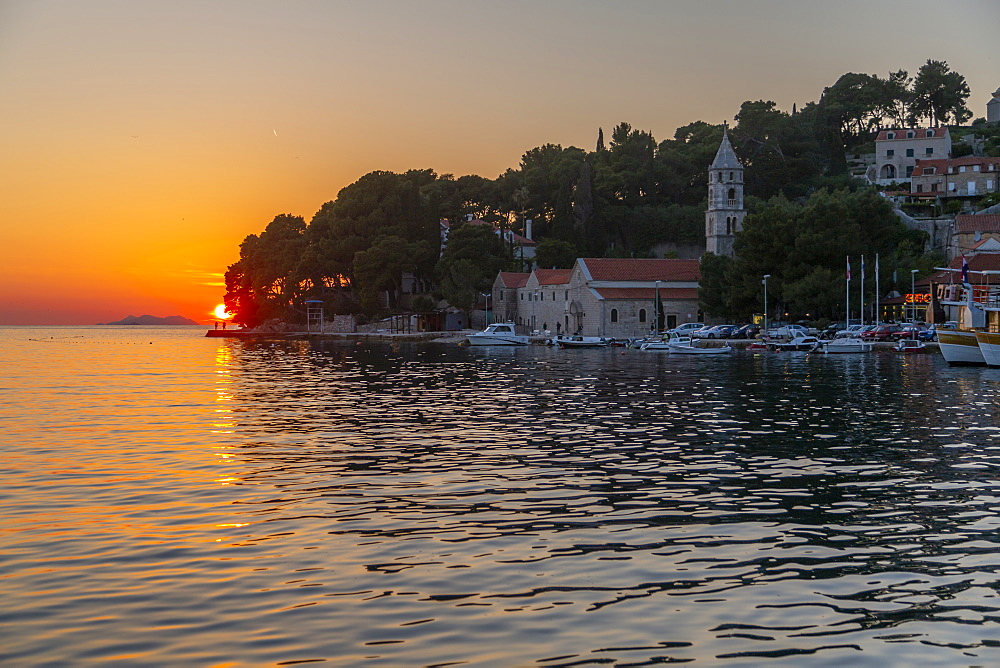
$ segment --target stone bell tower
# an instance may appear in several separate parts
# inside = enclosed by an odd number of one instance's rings
[[[708,208],[706,212],[706,250],[711,253],[732,257],[735,233],[742,230],[742,225],[745,214],[743,188],[743,167],[739,162],[728,138],[728,130],[724,124],[724,134],[720,146],[713,162],[709,168],[708,199]]]

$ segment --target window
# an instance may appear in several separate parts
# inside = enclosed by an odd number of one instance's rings
[[[915,137],[915,133],[912,131],[907,131],[906,136],[907,139],[911,139]]]
[[[927,147],[925,150],[925,154],[926,156],[930,156],[933,155],[933,147]]]
[[[544,300],[544,292],[543,292],[538,295],[539,300],[542,301]]]
[[[923,186],[922,184],[918,184],[917,186],[916,184],[916,192],[918,193],[922,193],[923,191]]]
[[[638,313],[638,322],[641,323],[645,323],[646,321],[646,309],[640,309]]]
[[[894,157],[894,150],[892,149],[888,149],[886,152],[886,156],[887,158],[892,157]]]
[[[887,133],[887,139],[891,140],[894,139],[895,139],[895,134],[894,132],[891,132]]]
[[[502,301],[504,300],[504,291],[501,290],[499,293],[499,300]]]
[[[733,174],[732,170],[729,174],[729,180],[732,181],[734,180]]]
[[[910,178],[915,167],[911,166],[907,166],[906,169],[906,178]]]
[[[617,323],[618,321],[618,310],[616,309],[611,309],[610,315],[610,319],[611,323]]]
[[[932,185],[931,183],[931,192],[937,192],[938,190],[938,185],[937,183],[933,183]]]
[[[914,157],[914,149],[906,149],[906,157]]]
[[[924,167],[922,171],[923,174],[926,175],[934,174],[934,168]]]
[[[928,129],[926,132],[925,136],[929,138],[933,137],[934,135],[934,130]],[[930,149],[927,150],[930,151]]]
[[[962,173],[965,173],[966,171],[966,166],[963,165],[959,167],[959,171]]]
[[[521,293],[520,297],[523,302],[524,299],[524,293]]]
[[[980,166],[978,165],[974,165],[973,167],[973,171],[978,172],[980,171]]]
[[[568,300],[568,290],[566,290],[564,296],[564,298],[567,302]]]

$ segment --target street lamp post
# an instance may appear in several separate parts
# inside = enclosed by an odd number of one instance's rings
[[[488,293],[480,293],[485,297],[484,318],[485,326],[488,326],[490,324],[489,311],[489,300],[492,294]]]
[[[660,313],[661,310],[660,305],[660,292],[659,294],[660,281],[656,279],[655,284],[654,309],[654,325],[656,332],[658,335],[662,333],[662,329]]]
[[[764,327],[763,331],[765,336],[766,336],[768,330],[767,323],[768,314],[767,297],[767,280],[772,275],[764,275],[762,281],[763,285],[764,299]]]
[[[911,269],[911,290],[909,302],[910,304],[910,318],[911,322],[915,320],[915,274],[920,270],[916,269]]]

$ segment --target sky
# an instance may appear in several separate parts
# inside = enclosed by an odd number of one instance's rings
[[[246,235],[259,233],[279,213],[310,217],[343,188],[372,170],[434,169],[439,174],[498,176],[532,148],[547,143],[593,149],[598,131],[625,122],[662,140],[692,121],[730,122],[744,100],[771,99],[783,110],[815,100],[846,71],[884,75],[902,68],[914,74],[927,59],[943,60],[966,78],[972,92],[967,104],[978,118],[1000,81],[996,41],[1000,4],[997,0],[897,1],[843,0],[507,1],[163,0],[0,0],[0,325],[93,324],[135,315],[182,315],[206,324],[224,295],[223,275]]]

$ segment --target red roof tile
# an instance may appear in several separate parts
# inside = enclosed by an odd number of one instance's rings
[[[572,273],[572,269],[535,269],[533,273],[540,285],[559,285],[569,283],[570,278]]]
[[[525,286],[530,275],[529,273],[500,272],[499,276],[505,288],[520,288]]]
[[[936,174],[947,174],[950,166],[956,167],[980,165],[985,167],[991,164],[1000,166],[1000,157],[982,157],[971,156],[959,158],[923,159],[916,158],[914,172],[913,176],[921,176],[925,174],[917,173],[925,168],[934,168]],[[979,173],[989,173],[989,169],[983,169]],[[995,172],[999,167],[994,167]]]
[[[966,257],[969,265],[970,274],[976,274],[982,271],[1000,271],[1000,253],[983,253]],[[940,271],[928,278],[935,282],[961,282],[961,274],[956,271]],[[951,269],[960,270],[962,266],[962,257],[960,256],[953,259],[948,265]],[[995,277],[991,277],[991,282],[994,283],[998,282]]]
[[[956,216],[955,227],[957,233],[992,232],[1000,232],[1000,214],[960,214]]]
[[[920,139],[939,138],[944,137],[948,127],[939,127],[937,128],[913,128],[891,129],[881,130],[877,136],[876,141],[890,141],[894,140],[907,139],[906,132],[913,131],[916,135],[909,139]],[[934,131],[934,137],[927,137],[926,133],[929,129]],[[894,139],[890,140],[887,136],[890,132],[895,133]]]
[[[674,281],[693,282],[700,280],[699,259],[624,259],[602,258],[585,258],[579,260],[589,272],[592,279],[598,281]]]
[[[647,300],[652,301],[655,297],[655,288],[599,288],[595,290],[602,299],[613,300]],[[698,288],[660,288],[660,299],[665,300],[698,300]]]

